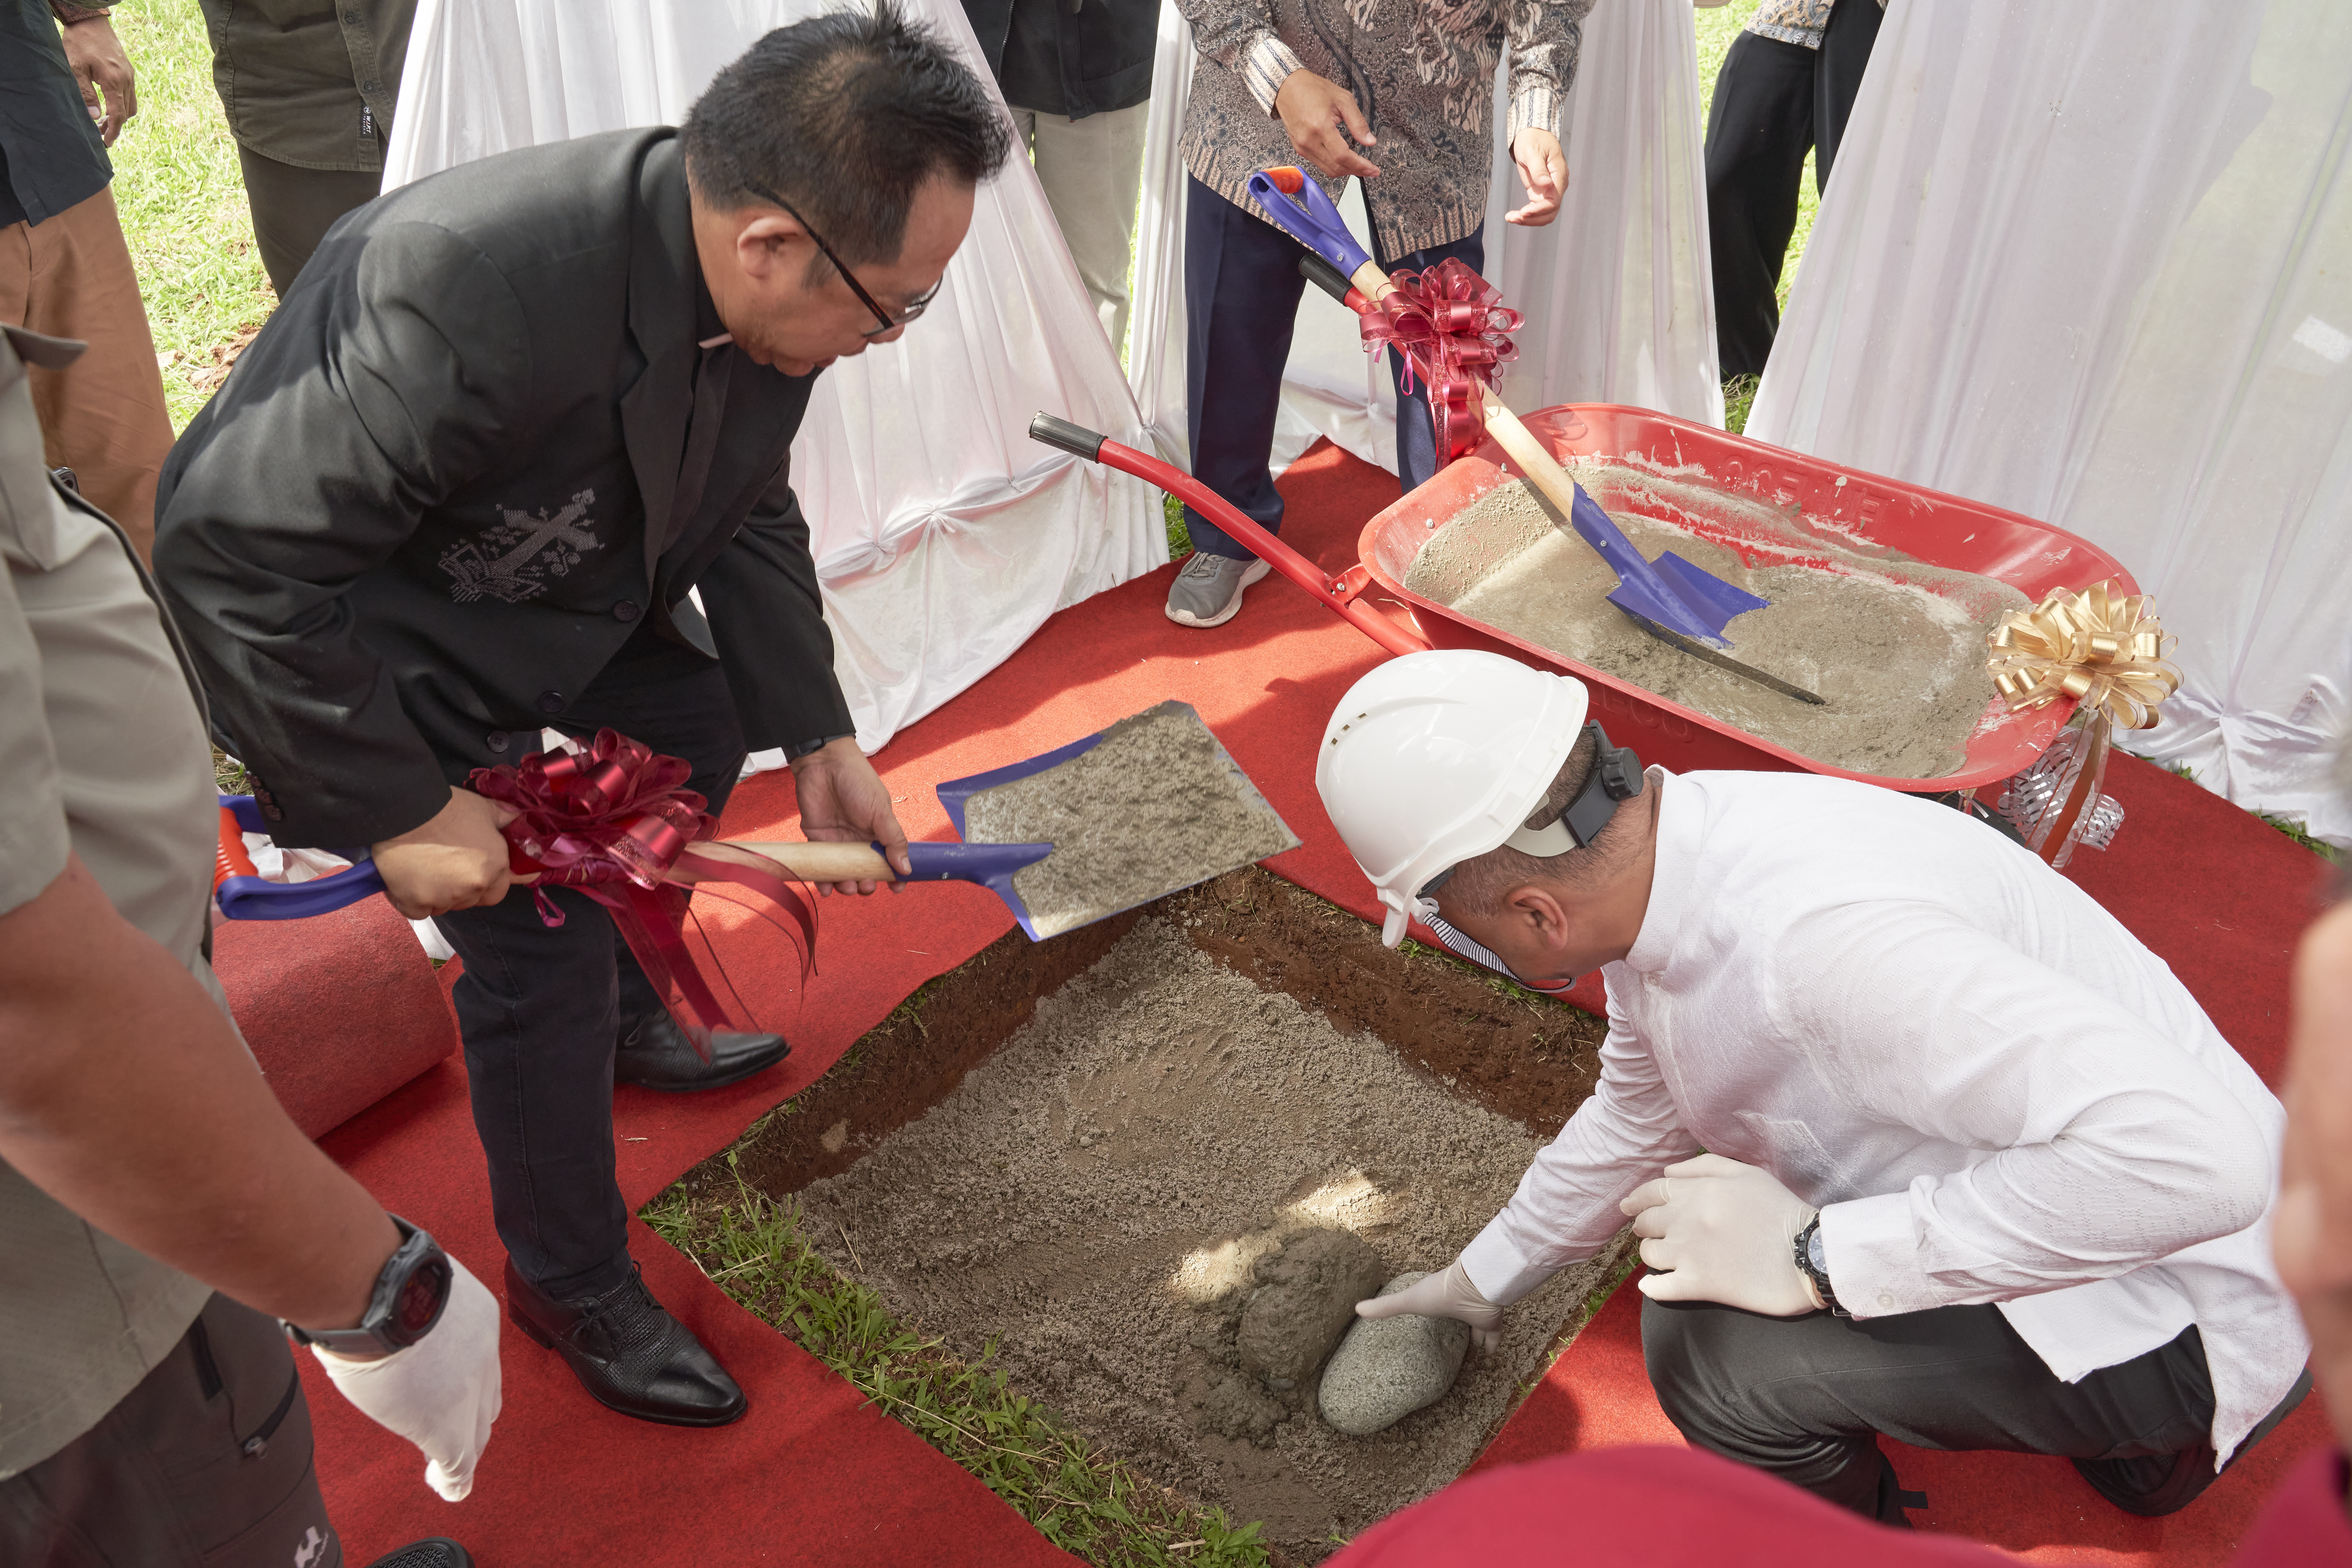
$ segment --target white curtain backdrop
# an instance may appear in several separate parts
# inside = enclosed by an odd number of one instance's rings
[[[2188,681],[2156,731],[2129,737],[2135,751],[2191,765],[2200,782],[2242,805],[2298,817],[2335,842],[2352,845],[2352,814],[2329,783],[2329,757],[2347,724],[2352,655],[2343,596],[2352,576],[2352,8],[2336,0],[2276,0],[2215,5],[2194,0],[1893,0],[1748,426],[1759,438],[2020,510],[2076,531],[2115,553],[2154,596]]]
[[[1055,610],[1157,567],[1167,556],[1156,490],[1029,441],[1026,424],[1042,408],[1135,444],[1144,440],[1134,405],[1033,172],[1018,158],[979,195],[971,236],[951,264],[940,299],[901,341],[837,363],[819,380],[792,457],[836,646],[836,668],[867,752],[1001,664]],[[824,0],[420,0],[384,177],[386,188],[497,152],[630,126],[677,123],[716,71],[769,29],[834,6]],[[916,0],[915,8],[961,43],[976,72],[988,74],[955,0]]]
[[[1498,71],[1496,160],[1486,227],[1487,275],[1529,320],[1517,339],[1522,355],[1501,387],[1507,402],[1522,410],[1569,401],[1625,402],[1719,426],[1723,417],[1712,311],[1693,10],[1689,0],[1601,0],[1585,23],[1580,65],[1567,110],[1564,140],[1572,179],[1559,217],[1539,231],[1505,225],[1502,215],[1525,200],[1501,139],[1505,66]],[[1188,462],[1181,255],[1185,174],[1176,149],[1194,57],[1188,24],[1163,5],[1147,148],[1129,371],[1141,421],[1171,462]],[[1299,309],[1275,449],[1277,471],[1321,436],[1368,461],[1395,471],[1394,394],[1383,363],[1362,353],[1353,317],[1312,288]],[[1369,237],[1359,184],[1351,181],[1341,205],[1360,237]]]

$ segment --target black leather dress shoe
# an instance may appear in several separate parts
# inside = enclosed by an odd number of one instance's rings
[[[622,1414],[651,1422],[688,1426],[715,1426],[737,1420],[749,1406],[741,1389],[687,1328],[665,1310],[642,1282],[641,1269],[634,1267],[628,1280],[602,1296],[567,1302],[554,1301],[522,1279],[509,1259],[504,1269],[509,1317],[530,1339],[560,1352],[587,1391],[601,1403]]]
[[[615,1056],[614,1081],[667,1092],[689,1092],[731,1085],[782,1061],[789,1054],[790,1045],[779,1035],[713,1032],[710,1058],[708,1062],[666,1011],[625,1026]]]

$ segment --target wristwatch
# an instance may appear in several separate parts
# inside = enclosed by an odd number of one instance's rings
[[[419,1342],[438,1322],[449,1297],[453,1277],[450,1260],[429,1234],[394,1215],[389,1215],[403,1238],[376,1278],[366,1311],[358,1327],[312,1331],[289,1323],[281,1324],[296,1344],[320,1347],[330,1353],[371,1357],[389,1354]]]
[[[1851,1314],[1840,1305],[1831,1280],[1826,1262],[1824,1247],[1820,1236],[1820,1216],[1817,1213],[1796,1235],[1793,1244],[1793,1259],[1796,1267],[1810,1281],[1825,1309],[1839,1316],[1851,1318]]]

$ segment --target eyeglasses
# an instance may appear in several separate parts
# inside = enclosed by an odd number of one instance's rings
[[[939,293],[944,280],[911,301],[895,317],[886,310],[862,285],[852,271],[808,221],[788,202],[767,187],[745,176],[742,181],[747,188],[793,216],[814,244],[840,274],[845,283],[880,324],[860,335],[869,338],[897,329],[921,316]]]

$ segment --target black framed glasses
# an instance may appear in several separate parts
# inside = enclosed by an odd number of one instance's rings
[[[911,301],[895,316],[886,310],[858,280],[855,274],[808,221],[786,199],[745,175],[742,181],[748,189],[791,215],[819,250],[836,269],[849,288],[880,324],[860,334],[868,338],[899,328],[921,316],[940,292],[945,279]]]

